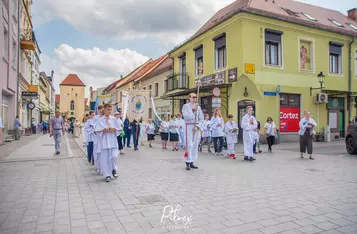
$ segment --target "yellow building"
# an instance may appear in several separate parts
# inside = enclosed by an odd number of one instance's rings
[[[42,72],[40,74],[40,86],[39,98],[40,110],[40,120],[41,122],[45,120],[47,121],[50,119],[51,107],[51,103],[50,99],[51,99],[50,95],[51,91],[51,84],[47,77],[46,73]]]
[[[85,85],[76,74],[69,74],[60,84],[60,100],[59,104],[61,113],[66,113],[68,118],[74,118],[79,119],[81,122],[85,114],[85,104],[84,100],[85,90]]]
[[[162,98],[175,101],[175,112],[182,108],[184,101],[177,101],[184,99],[191,92],[196,91],[195,80],[200,79],[202,84],[201,91],[201,106],[204,111],[211,114],[214,108],[220,106],[223,115],[233,114],[235,119],[239,123],[245,112],[245,108],[249,105],[253,106],[258,120],[263,124],[270,115],[280,128],[282,139],[293,139],[287,136],[297,136],[298,123],[305,110],[309,110],[318,124],[317,132],[323,132],[323,127],[327,125],[331,126],[332,138],[343,137],[346,125],[356,114],[357,78],[357,69],[355,63],[357,56],[357,9],[350,10],[348,17],[336,11],[289,0],[262,1],[258,0],[243,0],[234,2],[218,12],[195,34],[187,41],[175,48],[169,53],[174,62],[174,75],[168,79],[169,89]]]

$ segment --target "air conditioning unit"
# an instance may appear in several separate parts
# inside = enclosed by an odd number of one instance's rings
[[[328,103],[328,95],[325,93],[318,93],[315,98],[315,103]]]

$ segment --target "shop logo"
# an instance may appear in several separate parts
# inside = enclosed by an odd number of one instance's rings
[[[299,114],[297,113],[293,113],[289,112],[289,113],[280,112],[280,119],[299,119]]]

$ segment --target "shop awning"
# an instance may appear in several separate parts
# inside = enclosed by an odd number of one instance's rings
[[[329,95],[329,97],[338,97],[342,96],[357,97],[357,92],[342,91],[336,90],[322,90],[322,93],[325,93]]]
[[[189,89],[172,91],[168,93],[166,93],[160,98],[165,100],[180,99],[187,99],[189,94],[193,92],[197,92],[197,88],[193,88]],[[221,89],[227,89],[233,85],[231,84],[219,84],[221,85],[210,86],[200,87],[200,94],[201,98],[203,96],[212,95],[212,89],[216,87],[220,88]],[[228,90],[225,91],[227,92],[223,92],[222,90],[222,94],[228,92]]]

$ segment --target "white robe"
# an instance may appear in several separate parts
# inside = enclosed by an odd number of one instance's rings
[[[98,134],[101,147],[101,155],[100,159],[101,163],[101,170],[104,177],[111,177],[113,170],[117,172],[117,162],[119,153],[118,148],[117,135],[120,129],[118,122],[116,118],[112,116],[107,117],[103,115],[96,123],[95,128],[95,132]],[[102,131],[106,128],[113,128],[116,130],[113,132],[106,132]]]
[[[101,166],[100,154],[101,152],[100,138],[98,134],[94,132],[93,137],[93,155],[94,159],[95,167],[96,168],[98,173],[102,175]],[[101,116],[97,115],[93,118],[93,125],[95,126],[98,121],[99,121],[100,117]]]
[[[94,124],[93,119],[88,119],[85,124],[84,129],[83,127],[84,131],[84,136],[85,142],[90,143],[88,142],[93,142],[94,130]]]
[[[178,127],[179,139],[179,143],[181,146],[185,146],[185,121],[181,118],[177,118],[176,120]]]
[[[244,156],[248,157],[252,157],[254,156],[253,147],[255,139],[256,133],[255,135],[255,130],[257,127],[257,122],[254,116],[247,114],[242,118],[241,127],[243,130],[243,136],[244,152]],[[250,124],[250,119],[253,119],[253,124]]]
[[[188,153],[188,157],[185,157],[184,160],[187,163],[196,162],[198,157],[198,147],[200,140],[200,130],[199,130],[195,132],[194,130],[195,114],[192,110],[195,104],[189,103],[188,103],[183,106],[182,111],[186,126],[185,129],[186,134],[185,135],[185,140],[186,150]],[[200,106],[197,110],[197,120],[196,125],[199,129],[201,128],[201,124],[204,119],[204,117],[201,109]]]
[[[223,132],[224,124],[224,119],[222,117],[216,116],[218,117],[212,117],[211,119],[212,133],[212,137],[220,137],[224,136]],[[218,126],[216,125],[221,124],[221,126]]]
[[[236,123],[232,121],[233,122],[228,122],[225,124],[224,131],[226,135],[227,146],[228,150],[227,149],[227,154],[232,155],[230,154],[234,154],[234,149],[236,142],[237,144],[238,127]]]
[[[211,121],[209,120],[204,120],[202,123],[202,127],[201,129],[202,133],[202,137],[204,138],[211,137]]]

